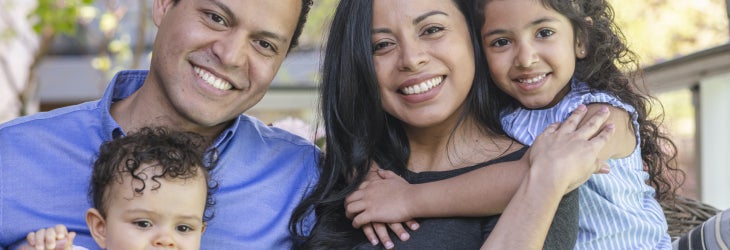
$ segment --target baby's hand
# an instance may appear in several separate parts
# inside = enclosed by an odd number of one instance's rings
[[[53,227],[41,229],[35,232],[30,232],[27,236],[27,245],[21,246],[21,250],[42,250],[46,249],[61,250],[69,250],[73,249],[73,240],[76,235],[75,232],[68,232],[66,227],[60,224]]]

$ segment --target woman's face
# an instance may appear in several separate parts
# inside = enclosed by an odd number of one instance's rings
[[[371,42],[375,69],[385,111],[399,119],[408,126],[424,128],[434,126],[447,121],[455,121],[459,115],[471,87],[474,75],[474,55],[465,18],[453,1],[437,0],[374,0]]]

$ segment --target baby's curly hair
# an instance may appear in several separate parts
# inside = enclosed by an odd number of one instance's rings
[[[184,180],[195,178],[202,174],[207,184],[207,189],[205,209],[203,221],[207,222],[213,218],[212,206],[216,205],[212,195],[218,187],[217,182],[212,179],[209,172],[215,165],[217,158],[217,152],[206,150],[208,143],[204,137],[195,133],[174,131],[161,127],[145,127],[136,132],[120,138],[105,142],[101,145],[98,157],[95,161],[90,185],[89,196],[93,205],[104,218],[106,215],[107,203],[111,186],[114,182],[122,183],[123,177],[128,176],[132,177],[132,181],[140,184],[138,188],[134,188],[135,195],[141,195],[148,187],[147,182],[152,181],[149,190],[159,189],[161,185],[158,178]],[[140,173],[143,164],[148,164],[161,170],[157,175],[149,176],[145,173]]]

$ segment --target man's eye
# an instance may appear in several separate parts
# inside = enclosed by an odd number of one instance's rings
[[[263,40],[258,42],[260,46],[264,48],[271,49],[273,48],[272,44]]]
[[[226,25],[226,22],[224,18],[219,15],[218,15],[214,13],[210,13],[208,14],[210,18],[213,22],[223,25]]]

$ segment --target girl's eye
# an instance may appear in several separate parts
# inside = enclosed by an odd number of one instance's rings
[[[180,225],[176,227],[176,231],[177,230],[180,232],[188,232],[193,231],[192,227],[191,227],[187,225]]]
[[[537,36],[539,38],[543,38],[551,36],[555,33],[554,31],[547,29],[543,29],[538,31]]]
[[[433,34],[441,31],[445,29],[443,27],[435,26],[430,26],[432,27],[428,27],[424,32],[424,34],[428,35],[429,34]]]
[[[137,221],[133,222],[134,225],[141,228],[147,228],[152,226],[152,224],[148,221]]]
[[[214,22],[225,26],[226,24],[226,23],[225,19],[221,16],[214,13],[208,13],[209,16],[211,20],[212,21]]]
[[[491,43],[491,46],[496,47],[500,47],[505,46],[510,44],[509,40],[501,38],[496,40]]]

